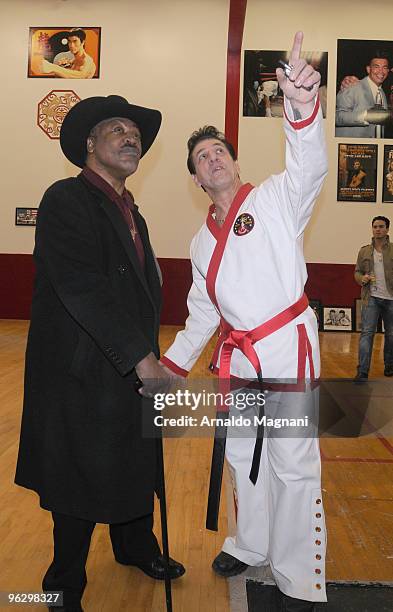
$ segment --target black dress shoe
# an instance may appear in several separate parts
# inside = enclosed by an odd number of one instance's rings
[[[165,580],[165,564],[163,556],[160,555],[153,560],[153,561],[145,563],[132,563],[126,564],[137,567],[147,575],[152,578],[158,580]],[[180,563],[170,558],[169,559],[169,571],[170,579],[173,580],[178,578],[182,576],[185,572],[184,566]]]
[[[353,382],[358,384],[367,382],[368,377],[368,373],[358,371],[356,375],[353,380]]]
[[[388,377],[392,377],[393,375],[393,364],[386,364],[384,370],[384,376]]]
[[[281,598],[280,607],[278,608],[279,612],[316,612],[316,604],[310,601],[293,598],[280,592]]]
[[[213,571],[219,575],[223,577],[232,577],[237,575],[243,572],[248,568],[247,564],[243,562],[229,554],[223,551],[222,550],[214,560],[212,564]]]

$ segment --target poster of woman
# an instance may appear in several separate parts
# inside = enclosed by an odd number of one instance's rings
[[[38,27],[30,27],[29,38],[28,78],[59,78],[84,79],[99,78],[100,66],[100,51],[101,27],[60,27],[56,28]]]

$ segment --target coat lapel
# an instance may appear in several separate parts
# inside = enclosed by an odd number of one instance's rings
[[[141,267],[134,242],[127,226],[118,207],[106,197],[106,195],[97,188],[82,177],[80,177],[82,181],[87,187],[97,197],[97,201],[99,205],[103,210],[109,219],[116,232],[135,271],[155,310],[156,310],[156,304],[154,300],[148,284],[147,279]],[[140,233],[145,252],[146,260],[146,271],[149,268],[151,255],[150,250],[150,246],[145,228],[142,228],[141,218],[139,211],[135,216],[137,217],[136,221],[138,229]]]

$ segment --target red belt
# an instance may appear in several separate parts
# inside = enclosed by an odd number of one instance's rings
[[[219,378],[230,378],[230,365],[233,351],[236,347],[244,354],[253,366],[258,377],[262,375],[262,370],[259,358],[253,346],[256,342],[270,335],[284,326],[288,323],[293,320],[307,309],[309,303],[305,293],[299,300],[261,325],[249,331],[236,330],[221,317],[220,328],[220,334],[212,359],[211,369],[217,363],[218,355],[222,346],[219,368]]]

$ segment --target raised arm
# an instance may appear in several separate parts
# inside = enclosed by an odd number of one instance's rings
[[[261,185],[260,189],[265,192],[264,205],[260,212],[262,221],[269,219],[279,221],[293,237],[299,237],[303,232],[312,212],[313,206],[322,186],[327,170],[327,157],[321,110],[317,93],[320,81],[320,75],[315,69],[300,58],[301,46],[303,38],[302,32],[296,32],[290,58],[291,70],[287,79],[282,69],[277,68],[277,78],[285,95],[284,102],[286,145],[286,169],[281,175],[271,177]]]
[[[295,120],[304,120],[312,114],[314,107],[316,97],[321,79],[321,75],[313,67],[300,57],[303,39],[303,32],[298,31],[295,35],[290,57],[290,64],[291,70],[287,78],[282,68],[277,68],[276,72],[278,83],[286,98],[290,102]]]

